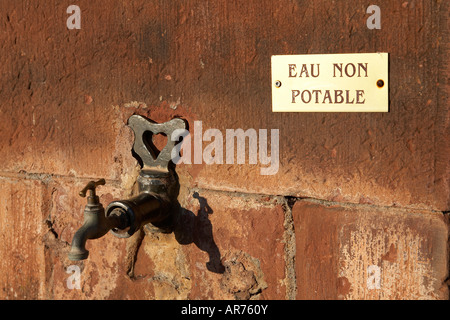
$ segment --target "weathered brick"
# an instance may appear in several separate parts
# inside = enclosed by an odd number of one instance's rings
[[[67,4],[42,3],[17,6],[15,1],[2,1],[0,22],[5,26],[0,54],[3,62],[0,68],[2,76],[0,134],[6,141],[0,145],[2,170],[51,173],[72,176],[118,178],[130,153],[132,137],[128,131],[124,133],[122,116],[134,112],[126,106],[141,101],[153,119],[169,120],[159,114],[187,117],[203,121],[204,128],[230,129],[245,128],[280,129],[280,169],[276,176],[260,176],[259,166],[192,165],[184,167],[199,187],[234,191],[311,197],[335,201],[403,206],[445,211],[449,209],[449,122],[446,47],[448,2],[417,1],[404,7],[401,2],[381,0],[383,23],[381,31],[366,28],[366,7],[358,0],[347,1],[338,8],[326,1],[295,2],[249,1],[231,6],[226,0],[209,3],[197,0],[186,3],[121,2],[107,7],[80,0],[83,24],[81,30],[66,30]],[[390,52],[390,112],[386,114],[365,113],[345,114],[321,113],[289,113],[275,114],[271,112],[270,56],[275,54],[364,52]],[[294,15],[303,19],[285,19]]]
[[[259,196],[253,196],[217,192],[200,191],[183,198],[183,205],[187,210],[185,230],[181,233],[188,238],[192,237],[193,243],[188,246],[187,256],[191,270],[192,289],[189,298],[249,298],[254,295],[261,298],[270,299],[282,299],[286,298],[285,274],[284,213],[282,205],[276,198],[265,199]],[[220,281],[220,286],[211,285]],[[180,234],[181,241],[186,241]]]
[[[305,200],[297,202],[292,209],[296,236],[296,261],[297,299],[448,299],[448,287],[444,282],[448,274],[448,225],[441,213],[390,208],[383,208],[364,205],[342,205]]]
[[[1,48],[0,162],[2,181],[3,216],[14,229],[7,239],[1,269],[8,269],[0,282],[11,290],[4,297],[157,297],[246,297],[254,288],[267,283],[260,297],[284,297],[284,262],[280,263],[282,223],[280,204],[269,205],[250,196],[252,207],[240,209],[242,197],[210,192],[205,197],[215,213],[207,219],[194,218],[202,212],[189,192],[180,198],[198,228],[211,231],[227,271],[221,275],[208,270],[220,268],[217,262],[208,265],[208,250],[217,253],[214,245],[204,237],[193,244],[179,245],[174,235],[148,235],[143,240],[134,271],[143,278],[120,277],[129,269],[136,239],[123,240],[106,237],[92,243],[92,255],[105,247],[105,258],[96,255],[81,264],[84,289],[68,291],[64,284],[68,264],[64,252],[82,218],[83,201],[71,193],[90,177],[103,177],[116,183],[110,194],[119,197],[130,187],[137,163],[131,156],[132,134],[125,124],[130,115],[137,112],[157,121],[166,121],[175,116],[186,118],[192,126],[194,120],[202,120],[204,129],[280,129],[280,170],[275,176],[261,176],[259,165],[180,165],[177,169],[185,187],[247,193],[320,198],[331,201],[450,211],[449,164],[450,134],[448,100],[448,46],[447,1],[381,2],[382,30],[369,30],[366,26],[366,5],[357,0],[349,0],[336,7],[328,1],[275,2],[267,0],[245,1],[231,5],[225,0],[210,2],[195,0],[186,2],[118,1],[107,7],[83,0],[76,3],[82,8],[82,30],[66,30],[67,4],[7,1],[0,2]],[[442,276],[442,260],[434,253],[441,250],[441,230],[433,236],[419,223],[433,214],[427,211],[381,210],[382,221],[372,221],[377,228],[384,228],[393,234],[381,244],[385,258],[380,266],[387,287],[362,293],[363,270],[377,253],[366,254],[362,268],[353,252],[367,248],[353,243],[349,237],[376,240],[379,233],[366,234],[349,218],[348,230],[326,209],[322,210],[324,222],[340,226],[342,233],[334,233],[324,224],[316,224],[317,216],[302,217],[311,227],[310,237],[317,240],[305,248],[314,269],[307,277],[300,268],[298,273],[309,281],[298,284],[299,297],[314,296],[312,286],[320,297],[368,298],[373,297],[440,297],[435,288]],[[390,112],[385,114],[271,113],[270,56],[274,54],[371,52],[384,51],[390,54]],[[42,186],[39,177],[21,182],[11,178],[16,172],[41,173],[59,180]],[[23,265],[20,254],[14,255],[16,244],[21,245],[30,257],[19,280],[10,269]],[[50,221],[49,229],[44,232],[44,259],[37,243],[32,244],[44,218]],[[167,247],[177,267],[166,274],[158,254]],[[405,253],[406,234],[386,223],[386,216],[412,233],[412,253]],[[412,286],[410,290],[392,281],[395,276]],[[399,257],[414,254],[418,256],[400,264]],[[325,291],[324,278],[338,291]],[[296,230],[299,244],[309,240]],[[433,217],[431,228],[443,228]],[[429,244],[435,249],[430,259],[427,255]],[[45,291],[41,285],[45,272]],[[286,19],[298,15],[303,19]],[[301,265],[301,255],[295,259]]]
[[[0,299],[37,299],[43,297],[44,289],[44,248],[41,238],[43,230],[43,220],[42,209],[45,204],[45,187],[40,181],[26,180],[0,179],[0,239],[1,243],[0,250]]]
[[[132,297],[142,297],[144,292],[157,299],[281,299],[285,299],[286,289],[284,284],[285,276],[284,245],[284,211],[276,198],[272,202],[264,201],[258,197],[207,191],[185,193],[181,198],[182,212],[179,226],[174,233],[166,234],[147,232],[139,249],[133,271],[133,283],[141,289],[142,294]],[[131,281],[123,281],[123,285],[128,286]],[[123,287],[115,294],[124,293]]]
[[[69,249],[68,243],[62,245],[71,238],[82,220],[82,203],[76,199],[68,200],[68,194],[72,193],[69,184],[60,183],[54,186],[53,199],[54,206],[52,224],[54,232],[59,235],[58,239],[47,238],[47,260],[51,262],[51,273],[47,272],[48,297],[62,299],[149,299],[282,299],[286,297],[285,278],[284,237],[284,212],[278,198],[265,198],[206,191],[183,193],[180,197],[183,209],[179,225],[174,233],[157,233],[144,227],[145,233],[137,233],[129,239],[118,239],[109,234],[100,239],[89,241],[87,246],[90,251],[90,258],[83,262],[70,262],[66,256]],[[66,272],[71,265],[79,265],[81,272],[81,290],[67,288],[67,279],[72,275]],[[105,204],[121,193],[116,189],[106,189],[102,187]],[[64,208],[78,208],[76,215]]]

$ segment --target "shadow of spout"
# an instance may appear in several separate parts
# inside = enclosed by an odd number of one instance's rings
[[[193,243],[201,250],[208,254],[209,260],[206,264],[208,270],[215,273],[224,273],[225,269],[221,261],[221,253],[214,239],[213,232],[213,227],[209,217],[213,212],[212,208],[209,206],[206,198],[200,196],[198,192],[194,192],[193,197],[199,201],[200,207],[196,215],[191,211],[184,208],[180,208],[177,227],[174,231],[176,240],[181,244],[185,245]]]

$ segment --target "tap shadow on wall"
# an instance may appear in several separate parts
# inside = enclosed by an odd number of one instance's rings
[[[199,201],[200,207],[196,215],[191,211],[180,206],[178,216],[177,222],[174,232],[176,240],[183,245],[187,245],[193,243],[201,250],[207,253],[209,257],[209,261],[205,264],[208,270],[215,273],[224,273],[225,269],[221,261],[221,255],[218,247],[214,240],[212,224],[208,217],[214,212],[208,204],[206,198],[200,196],[198,192],[194,192],[193,197]]]

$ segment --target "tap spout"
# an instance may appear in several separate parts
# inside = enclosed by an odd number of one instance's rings
[[[154,227],[161,232],[171,232],[176,221],[176,216],[174,213],[177,208],[176,197],[179,189],[179,185],[175,175],[172,171],[167,172],[161,171],[141,170],[138,180],[139,194],[129,199],[113,201],[104,209],[98,197],[95,193],[95,187],[105,183],[104,179],[89,182],[84,189],[80,192],[80,196],[85,197],[88,191],[87,204],[84,211],[84,222],[81,228],[77,230],[73,238],[70,251],[67,256],[70,260],[75,261],[87,259],[89,252],[86,248],[86,243],[88,239],[96,239],[101,237],[110,231],[114,235],[120,238],[126,238],[132,236],[136,231],[141,229],[145,224],[152,224],[150,228]]]
[[[111,229],[123,229],[127,228],[129,222],[126,212],[116,210],[110,213],[109,216],[105,216],[105,211],[102,205],[99,203],[97,204],[88,204],[85,209],[84,214],[84,222],[81,228],[77,230],[73,238],[70,251],[68,255],[70,260],[75,261],[87,259],[89,252],[85,247],[88,239],[96,239],[102,237]]]

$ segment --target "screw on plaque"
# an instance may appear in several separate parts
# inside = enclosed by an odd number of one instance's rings
[[[183,119],[176,118],[164,123],[156,123],[140,115],[133,115],[128,120],[128,124],[134,132],[135,138],[133,148],[134,152],[139,156],[143,164],[143,169],[154,169],[167,172],[169,169],[169,164],[172,158],[171,154],[176,142],[171,140],[173,132],[179,129],[184,130],[188,129],[186,123]],[[148,131],[153,135],[164,134],[167,136],[167,145],[157,154],[150,148],[146,139]]]

